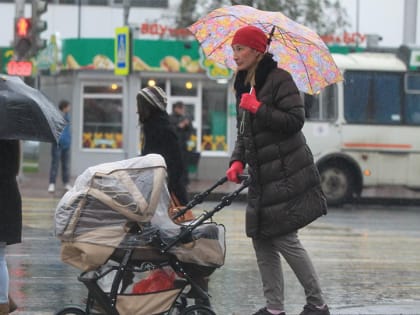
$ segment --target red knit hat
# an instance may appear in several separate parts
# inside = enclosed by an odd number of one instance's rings
[[[232,40],[232,45],[238,44],[252,48],[258,51],[263,53],[266,51],[267,43],[267,37],[264,32],[260,29],[254,26],[246,26],[237,30]]]

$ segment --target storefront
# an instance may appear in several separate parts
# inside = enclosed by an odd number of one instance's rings
[[[127,76],[114,76],[113,50],[114,40],[102,39],[78,39],[64,41],[62,51],[65,68],[55,75],[42,75],[40,84],[42,89],[56,102],[64,98],[69,99],[73,105],[72,110],[72,159],[71,174],[76,176],[89,166],[100,163],[133,157],[140,153],[139,141],[140,130],[137,117],[136,96],[138,90],[144,86],[157,85],[164,89],[168,96],[168,112],[172,112],[172,105],[178,101],[183,101],[192,120],[194,129],[188,145],[191,152],[199,152],[201,156],[197,169],[190,166],[190,170],[197,179],[216,179],[224,175],[235,138],[235,110],[231,82],[232,73],[225,68],[221,68],[205,59],[200,53],[197,44],[174,41],[135,41],[133,53],[133,72]]]

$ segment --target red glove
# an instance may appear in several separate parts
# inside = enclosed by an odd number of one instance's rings
[[[239,106],[244,109],[249,111],[254,114],[255,114],[261,105],[262,103],[258,101],[256,97],[256,93],[254,88],[253,87],[251,93],[243,93],[241,99],[240,104]]]
[[[229,181],[237,183],[240,183],[240,181],[237,176],[243,173],[243,166],[242,162],[238,161],[234,161],[231,165],[229,169],[226,171],[226,175]]]

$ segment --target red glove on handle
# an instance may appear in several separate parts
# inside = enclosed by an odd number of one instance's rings
[[[239,106],[244,109],[249,111],[254,114],[255,114],[261,105],[262,103],[258,101],[256,97],[256,93],[254,88],[253,87],[251,93],[243,93],[241,97],[241,100]]]
[[[237,176],[243,173],[243,166],[242,162],[238,161],[234,161],[231,165],[229,169],[226,171],[226,175],[229,181],[237,183],[240,183],[240,181]]]

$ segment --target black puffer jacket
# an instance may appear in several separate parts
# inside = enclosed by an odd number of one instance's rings
[[[248,192],[248,204],[246,212],[246,232],[249,237],[256,238],[263,238],[287,234],[306,225],[327,212],[326,200],[320,186],[320,180],[318,171],[314,163],[312,154],[301,131],[304,123],[304,107],[298,90],[290,74],[282,69],[278,69],[270,54],[266,54],[257,67],[256,76],[256,86],[257,98],[262,104],[255,115],[238,107],[242,93],[248,93],[251,87],[244,84],[245,72],[241,71],[236,75],[235,86],[237,100],[238,122],[238,132],[236,144],[231,158],[231,162],[238,160],[248,165],[248,169],[252,179]],[[243,125],[241,129],[241,120]]]
[[[22,224],[22,210],[21,197],[16,177],[18,175],[20,154],[20,145],[18,140],[0,140],[0,223],[0,242],[5,242],[9,245],[21,242]]]

